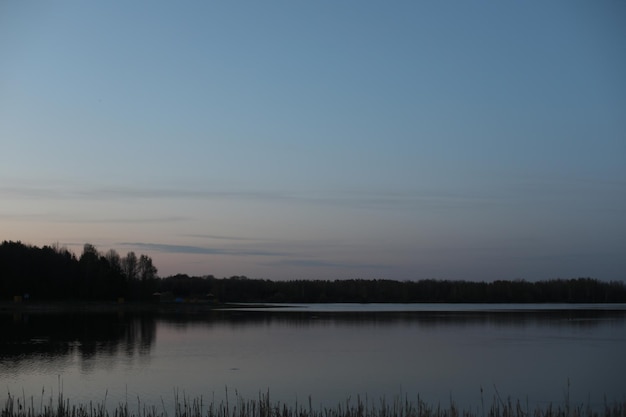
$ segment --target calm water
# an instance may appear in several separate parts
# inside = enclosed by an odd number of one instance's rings
[[[140,402],[169,408],[175,397],[204,397],[203,401],[233,399],[236,394],[249,399],[257,398],[260,392],[270,391],[270,397],[281,402],[307,404],[330,406],[358,396],[372,401],[399,396],[420,397],[430,403],[448,405],[451,398],[463,407],[480,407],[482,387],[485,401],[490,405],[495,393],[531,404],[563,403],[567,394],[574,403],[602,404],[606,395],[607,400],[626,400],[626,306],[509,305],[330,305],[298,305],[287,308],[191,313],[132,314],[125,312],[85,314],[0,313],[0,400],[5,401],[8,392],[38,399],[56,396],[60,390],[74,402],[105,401],[110,407],[127,400],[130,405]]]

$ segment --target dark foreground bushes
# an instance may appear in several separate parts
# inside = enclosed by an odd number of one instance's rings
[[[474,410],[459,409],[453,404],[445,406],[427,404],[418,398],[414,401],[398,398],[391,401],[365,402],[360,398],[355,401],[347,400],[345,404],[339,404],[333,408],[313,408],[310,398],[308,404],[292,406],[271,401],[269,394],[260,394],[258,400],[247,400],[237,397],[234,403],[223,402],[206,404],[200,399],[177,401],[170,413],[162,407],[144,405],[138,400],[136,405],[120,404],[110,411],[104,404],[86,404],[72,405],[60,395],[56,402],[51,400],[45,403],[9,395],[1,412],[0,417],[626,417],[626,400],[612,404],[606,404],[598,410],[585,405],[571,405],[567,403],[560,405],[552,405],[531,409],[517,401],[494,398],[491,407],[482,405]]]

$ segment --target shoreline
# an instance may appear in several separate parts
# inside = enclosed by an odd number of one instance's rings
[[[177,303],[131,302],[117,303],[119,302],[73,301],[63,302],[59,301],[45,302],[21,302],[17,303],[8,301],[0,302],[0,313],[7,312],[50,313],[110,313],[119,312],[142,313],[153,313],[179,311],[183,312],[224,310],[232,308],[244,308],[245,306],[238,304],[229,304],[207,303],[200,302],[194,303]]]
[[[471,315],[482,314],[544,314],[569,312],[622,313],[626,314],[626,303],[309,303],[305,304],[293,303],[236,303],[194,302],[132,302],[78,301],[22,302],[0,301],[0,313],[37,313],[46,314],[79,313],[207,313],[215,312],[268,313],[293,314],[303,313],[331,315],[336,314],[457,314]],[[382,309],[378,308],[368,309],[368,306],[374,307],[387,306],[411,306],[406,309]],[[351,308],[328,309],[329,306],[357,307]],[[449,305],[449,309],[440,307]],[[316,306],[321,308],[306,308]],[[458,308],[464,305],[468,308]]]

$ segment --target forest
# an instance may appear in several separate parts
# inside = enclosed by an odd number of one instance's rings
[[[145,299],[158,285],[157,270],[150,257],[143,255],[138,256],[132,251],[122,257],[114,249],[102,254],[91,244],[85,244],[81,255],[77,257],[66,248],[55,245],[39,247],[24,244],[20,242],[4,241],[0,245],[0,300],[14,299],[19,296],[24,300],[42,301],[59,300],[73,300],[104,301],[121,299],[138,300]]]
[[[12,241],[3,241],[0,245],[0,300],[43,301],[114,301],[122,299],[127,301],[232,303],[243,302],[268,303],[272,302],[313,303],[337,302],[348,303],[538,303],[626,303],[626,285],[620,281],[605,282],[592,278],[553,279],[544,281],[500,280],[489,282],[434,280],[399,281],[390,279],[303,280],[273,281],[267,279],[251,279],[244,276],[217,278],[211,275],[201,276],[176,275],[160,278],[150,256],[142,254],[138,256],[132,251],[122,256],[113,249],[101,254],[92,244],[85,244],[81,255],[77,256],[67,249],[56,245],[39,247]]]

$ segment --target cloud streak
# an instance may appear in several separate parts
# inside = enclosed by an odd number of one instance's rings
[[[61,200],[72,199],[104,200],[151,199],[238,199],[236,198],[274,200],[289,198],[285,195],[277,192],[228,191],[212,190],[203,190],[145,187],[109,186],[81,186],[50,184],[37,185],[25,184],[21,186],[0,186],[0,195],[10,198],[43,199]]]
[[[119,245],[145,251],[150,251],[177,254],[206,255],[241,256],[254,256],[277,257],[284,258],[276,261],[266,262],[262,263],[267,266],[278,267],[315,268],[358,269],[385,270],[392,268],[390,265],[379,263],[357,263],[336,261],[319,259],[306,259],[301,257],[301,255],[296,255],[282,251],[272,251],[244,248],[224,248],[190,245],[167,244],[143,242],[120,242]]]
[[[240,241],[254,241],[259,239],[254,239],[245,237],[227,236],[222,235],[202,234],[185,234],[180,236],[189,237],[207,239],[217,240]]]
[[[234,248],[229,249],[190,245],[162,244],[157,243],[137,242],[120,242],[119,245],[123,246],[136,248],[140,250],[152,251],[168,253],[183,254],[221,255],[236,256],[286,256],[286,252],[260,250],[244,248]]]
[[[207,255],[224,254],[227,252],[224,249],[187,245],[161,244],[141,242],[120,242],[119,244],[122,246],[138,248],[138,249],[145,250],[169,253],[186,254],[205,254]]]
[[[269,263],[267,264],[271,266],[286,266],[312,268],[330,268],[353,269],[390,269],[391,266],[384,264],[358,263],[351,263],[330,261],[310,259],[287,259]]]
[[[33,213],[29,214],[17,213],[5,213],[0,215],[0,219],[4,219],[14,221],[44,221],[54,223],[83,224],[141,224],[185,222],[193,219],[188,217],[180,216],[167,216],[145,217],[91,217],[54,213]]]
[[[497,199],[492,196],[476,195],[470,193],[417,191],[411,190],[391,192],[387,191],[341,191],[318,193],[283,191],[252,191],[238,190],[232,191],[216,190],[160,188],[148,187],[110,186],[78,186],[70,184],[24,184],[20,186],[0,186],[0,195],[8,199],[65,200],[109,201],[146,200],[239,200],[288,203],[311,205],[321,205],[367,209],[462,208],[496,203]],[[207,236],[207,237],[220,239],[222,236]]]

